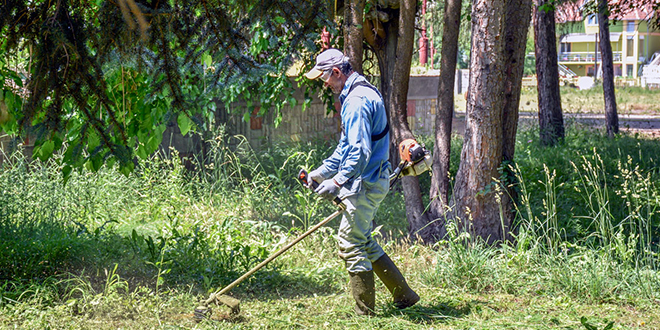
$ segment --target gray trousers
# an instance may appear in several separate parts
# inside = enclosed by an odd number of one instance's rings
[[[362,188],[354,195],[346,197],[343,201],[346,206],[346,209],[341,220],[338,236],[339,255],[345,262],[347,270],[352,273],[370,271],[372,270],[372,262],[377,260],[384,255],[384,251],[378,243],[372,238],[373,224],[373,220],[377,210],[383,200],[389,191],[389,179],[386,171],[383,172],[380,179],[374,185],[362,181]]]

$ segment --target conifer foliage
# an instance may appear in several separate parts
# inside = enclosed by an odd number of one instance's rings
[[[135,156],[146,157],[157,149],[168,121],[176,120],[183,134],[195,127],[208,129],[218,100],[226,104],[242,99],[248,103],[245,112],[249,112],[253,101],[259,102],[263,112],[270,110],[277,113],[290,97],[291,84],[285,73],[296,55],[309,62],[317,48],[319,26],[332,26],[326,15],[327,0],[4,0],[0,6],[0,100],[0,109],[6,109],[8,116],[0,122],[2,130],[12,134],[29,133],[37,137],[33,154],[45,160],[64,147],[65,178],[73,168],[87,166],[95,170],[105,163],[117,163],[126,174],[134,168]]]

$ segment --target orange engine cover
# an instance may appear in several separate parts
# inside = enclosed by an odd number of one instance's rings
[[[413,139],[406,139],[399,144],[399,154],[400,158],[402,161],[406,161],[412,163],[413,161],[411,157],[412,157],[411,149],[415,149],[414,148],[417,144],[417,142]]]

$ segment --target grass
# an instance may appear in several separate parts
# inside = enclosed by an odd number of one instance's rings
[[[652,90],[639,87],[616,87],[615,93],[618,111],[619,115],[646,115],[655,116],[660,115],[660,105],[657,101],[660,92],[656,90]],[[562,109],[563,113],[604,114],[604,101],[602,87],[597,87],[587,90],[580,90],[570,87],[561,87],[560,90]],[[536,87],[523,87],[521,95],[520,106],[520,112],[538,112],[538,97]],[[455,108],[457,112],[464,113],[466,108],[466,101],[464,97],[459,96],[455,98]]]
[[[616,87],[615,91],[618,113],[625,115],[629,114],[652,115],[656,115],[660,114],[660,105],[657,101],[659,91],[638,87]],[[602,87],[597,86],[588,90],[580,90],[570,87],[561,87],[560,92],[563,113],[604,113],[604,100]],[[524,88],[521,97],[521,111],[538,112],[538,99],[536,88]]]
[[[623,135],[608,140],[603,133],[570,126],[565,143],[553,148],[540,148],[534,126],[521,129],[515,151],[520,196],[516,243],[492,247],[464,233],[450,231],[451,235],[431,247],[408,242],[402,195],[396,192],[390,194],[377,214],[377,225],[382,226],[377,238],[423,299],[419,304],[402,312],[393,308],[383,285],[377,282],[377,318],[354,317],[344,265],[336,255],[337,220],[312,235],[231,291],[241,302],[241,315],[232,319],[216,308],[213,319],[196,324],[192,319],[193,308],[211,292],[223,287],[334,210],[330,204],[319,201],[294,180],[299,169],[316,167],[333,146],[314,141],[295,145],[278,145],[256,152],[239,139],[231,151],[223,134],[211,142],[212,154],[203,171],[186,172],[181,160],[155,157],[127,177],[105,167],[95,175],[84,170],[73,174],[66,185],[61,184],[57,159],[48,163],[30,162],[18,155],[2,165],[0,184],[0,328],[111,329],[195,328],[200,329],[293,329],[319,327],[331,329],[604,329],[612,322],[615,329],[660,329],[660,276],[658,272],[658,164],[655,158],[660,152],[658,142],[639,135]],[[454,139],[451,173],[455,175],[461,140]],[[420,180],[428,192],[428,175]]]

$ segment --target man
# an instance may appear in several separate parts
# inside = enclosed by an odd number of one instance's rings
[[[393,301],[396,307],[403,308],[410,307],[419,301],[419,296],[409,287],[401,273],[388,256],[372,237],[373,221],[376,211],[389,190],[389,178],[391,167],[389,160],[389,125],[382,97],[376,88],[367,82],[365,78],[352,70],[347,57],[338,49],[329,49],[318,55],[314,68],[305,75],[308,79],[322,79],[325,86],[330,88],[336,94],[340,94],[342,130],[339,143],[332,155],[324,161],[320,167],[310,172],[308,184],[313,180],[321,184],[315,191],[324,198],[332,200],[338,195],[346,206],[340,225],[338,234],[339,254],[344,261],[349,274],[352,294],[356,302],[355,310],[358,315],[373,315],[375,306],[374,271],[393,295]]]

